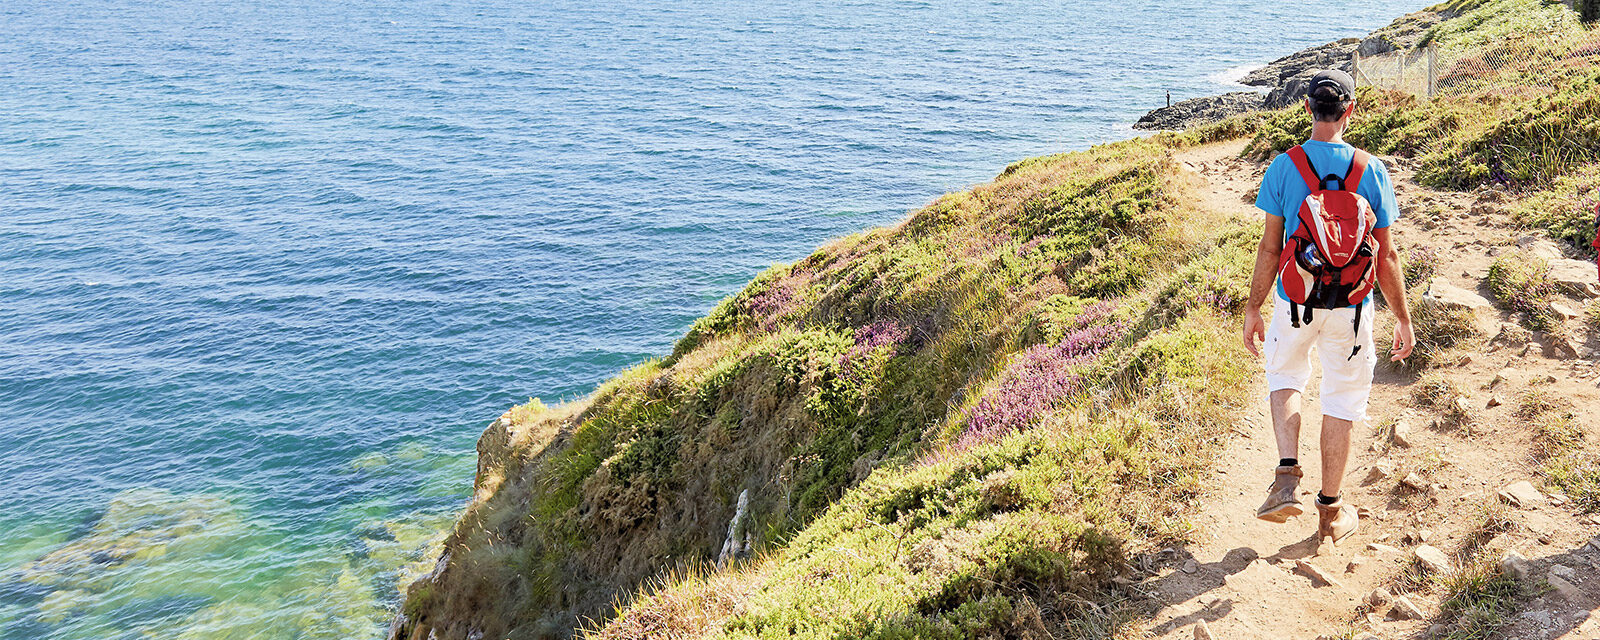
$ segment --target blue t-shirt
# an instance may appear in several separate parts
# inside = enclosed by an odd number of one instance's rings
[[[1278,155],[1268,167],[1257,195],[1255,206],[1269,214],[1284,219],[1285,228],[1284,235],[1285,241],[1299,226],[1298,214],[1301,205],[1310,194],[1310,190],[1287,152]],[[1387,228],[1398,216],[1398,208],[1390,177],[1384,164],[1377,157],[1372,157],[1356,192],[1365,198],[1373,208],[1376,220],[1374,229]],[[1348,172],[1356,150],[1349,144],[1324,142],[1311,140],[1302,145],[1312,165],[1320,176],[1331,174],[1345,176]],[[1287,302],[1287,297],[1279,281],[1278,296]]]

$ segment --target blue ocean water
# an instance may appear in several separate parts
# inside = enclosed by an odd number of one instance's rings
[[[7,1],[0,4],[0,488],[0,638],[377,638],[399,582],[427,566],[426,553],[469,492],[475,436],[502,409],[531,397],[574,398],[625,365],[665,352],[690,322],[769,263],[797,258],[825,239],[891,221],[936,195],[987,179],[1012,160],[1132,136],[1128,123],[1164,101],[1230,90],[1228,75],[1308,45],[1363,33],[1427,2],[1364,0],[1340,2],[1241,0],[1026,2],[1007,0],[860,0],[808,5],[707,0],[645,3],[163,0]]]

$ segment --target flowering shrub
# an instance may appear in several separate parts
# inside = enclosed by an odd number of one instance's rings
[[[889,352],[905,341],[910,334],[909,329],[892,319],[883,319],[856,329],[854,335],[854,345],[839,356],[838,363],[841,376],[848,380],[855,381],[860,379],[864,369],[881,347],[890,347]]]
[[[1432,280],[1436,274],[1440,259],[1438,252],[1433,247],[1419,246],[1406,249],[1403,272],[1408,286]]]
[[[1550,264],[1543,259],[1521,251],[1503,254],[1491,264],[1486,281],[1491,291],[1505,306],[1513,311],[1526,314],[1529,327],[1539,330],[1548,330],[1559,326],[1560,320],[1555,317],[1549,306],[1550,302],[1556,291],[1556,286],[1550,278]]]
[[[793,311],[797,305],[796,284],[798,278],[788,277],[774,282],[764,290],[750,297],[746,303],[746,308],[762,330],[772,330],[781,319]]]
[[[1100,302],[1085,308],[1058,342],[1031,347],[1021,352],[1000,376],[999,384],[969,411],[965,430],[957,440],[956,448],[965,448],[978,443],[993,440],[1011,432],[1030,426],[1055,407],[1057,403],[1081,390],[1084,382],[1080,366],[1126,335],[1128,322],[1111,319],[1115,308],[1111,302]]]
[[[1244,300],[1235,294],[1230,288],[1236,281],[1230,278],[1223,268],[1219,268],[1205,273],[1197,284],[1199,290],[1195,298],[1195,303],[1199,306],[1209,307],[1224,312],[1231,312],[1240,308]]]

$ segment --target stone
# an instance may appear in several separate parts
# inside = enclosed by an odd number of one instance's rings
[[[1361,56],[1366,57],[1379,55],[1391,52],[1396,50],[1396,46],[1386,37],[1382,36],[1371,36],[1361,41],[1356,50]]]
[[[1515,580],[1522,581],[1527,579],[1530,569],[1528,560],[1518,553],[1514,551],[1509,551],[1502,558],[1499,564],[1501,574]]]
[[[1393,464],[1388,462],[1380,461],[1373,466],[1369,471],[1368,478],[1368,482],[1375,482],[1387,479],[1393,476],[1394,472]]]
[[[1566,360],[1575,359],[1579,357],[1578,348],[1570,336],[1562,335],[1552,335],[1547,338],[1547,348],[1546,353],[1551,357]]]
[[[1392,444],[1400,447],[1409,448],[1412,443],[1412,432],[1408,423],[1403,420],[1397,420],[1394,424],[1390,436],[1390,440]]]
[[[1580,316],[1579,312],[1568,305],[1560,301],[1553,301],[1548,304],[1550,312],[1559,318],[1567,320],[1575,319]]]
[[[1456,412],[1465,419],[1470,419],[1474,413],[1474,409],[1470,400],[1467,396],[1459,395],[1454,398],[1453,405]]]
[[[88,590],[75,589],[55,591],[48,595],[36,605],[38,612],[37,619],[41,622],[53,625],[61,623],[74,614],[75,610],[87,607],[93,602],[93,595]]]
[[[1570,581],[1575,579],[1575,573],[1572,568],[1562,564],[1555,564],[1551,566],[1550,571],[1551,575],[1559,577]]]
[[[1487,408],[1492,408],[1500,406],[1504,404],[1504,403],[1500,394],[1492,394],[1487,404]]]
[[[1434,531],[1427,529],[1422,529],[1417,532],[1417,540],[1420,542],[1429,542],[1434,537]]]
[[[1519,481],[1502,489],[1498,494],[1499,498],[1503,501],[1514,506],[1522,508],[1535,508],[1545,502],[1545,497],[1527,481]]]
[[[1492,389],[1506,383],[1515,370],[1509,367],[1499,370],[1490,382],[1488,386]]]
[[[349,463],[349,467],[353,470],[358,471],[364,471],[371,470],[387,466],[390,462],[388,456],[380,452],[367,452],[357,457]]]
[[[1478,293],[1455,286],[1442,276],[1431,280],[1428,288],[1423,295],[1423,303],[1433,305],[1445,309],[1464,309],[1468,311],[1475,312],[1482,310],[1490,310],[1494,307],[1489,300]]]
[[[1366,597],[1365,602],[1375,608],[1381,607],[1389,604],[1393,599],[1392,594],[1385,588],[1380,587],[1375,589]]]
[[[1265,105],[1264,96],[1251,90],[1185,100],[1149,112],[1133,125],[1135,129],[1150,130],[1179,130],[1192,126],[1218,121],[1234,115],[1263,109]]]
[[[1194,634],[1195,640],[1213,640],[1214,637],[1211,632],[1205,620],[1201,619],[1194,625]]]
[[[1558,245],[1552,240],[1535,236],[1525,236],[1517,240],[1517,247],[1533,255],[1549,261],[1563,259],[1564,255]]]
[[[1425,618],[1424,613],[1407,596],[1400,596],[1395,598],[1393,607],[1389,613],[1389,617],[1398,620],[1420,620]]]
[[[1330,574],[1319,567],[1303,559],[1296,560],[1296,569],[1324,585],[1342,589],[1343,585]]]
[[[749,489],[744,489],[736,500],[735,513],[729,525],[727,536],[718,557],[716,565],[719,569],[725,567],[731,562],[748,558],[751,552],[750,545],[750,533],[747,529],[747,515],[749,503]]]
[[[156,561],[169,553],[176,542],[186,556],[203,553],[226,543],[231,535],[239,535],[249,527],[237,508],[225,499],[201,494],[181,495],[158,489],[129,489],[114,496],[89,533],[24,565],[8,578],[67,591],[85,588],[104,579],[105,572],[128,563]]]
[[[1572,602],[1580,602],[1583,596],[1578,587],[1568,580],[1559,576],[1553,574],[1547,578],[1547,582],[1551,588],[1552,594],[1559,598]]]
[[[1456,366],[1463,367],[1470,365],[1475,361],[1471,354],[1464,354],[1456,361]]]
[[[1557,257],[1548,261],[1551,267],[1550,278],[1563,292],[1580,299],[1595,298],[1600,291],[1596,286],[1597,280],[1596,267],[1594,263]]]
[[[1347,564],[1346,569],[1346,573],[1353,573],[1366,564],[1366,558],[1358,555],[1351,558]]]
[[[1184,573],[1193,574],[1198,571],[1198,562],[1191,558],[1182,565],[1181,569]]]
[[[1408,474],[1400,481],[1403,486],[1416,490],[1425,490],[1427,487],[1427,482],[1421,476],[1414,472]]]
[[[1398,554],[1402,552],[1400,549],[1392,546],[1375,542],[1367,545],[1367,549],[1382,553]]]
[[[1451,568],[1451,562],[1444,552],[1435,547],[1425,544],[1417,547],[1413,552],[1413,556],[1422,567],[1433,573],[1440,574],[1447,573]]]

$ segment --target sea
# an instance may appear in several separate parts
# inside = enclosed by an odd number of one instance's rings
[[[1194,0],[924,0],[578,2],[570,0],[79,0],[0,0],[0,639],[380,639],[402,583],[431,568],[429,555],[471,492],[475,437],[504,409],[537,396],[548,403],[578,398],[612,373],[667,351],[691,322],[771,263],[795,260],[830,238],[893,222],[941,194],[990,179],[1011,161],[1136,136],[1129,123],[1167,101],[1231,91],[1246,70],[1309,45],[1363,34],[1428,1]]]

